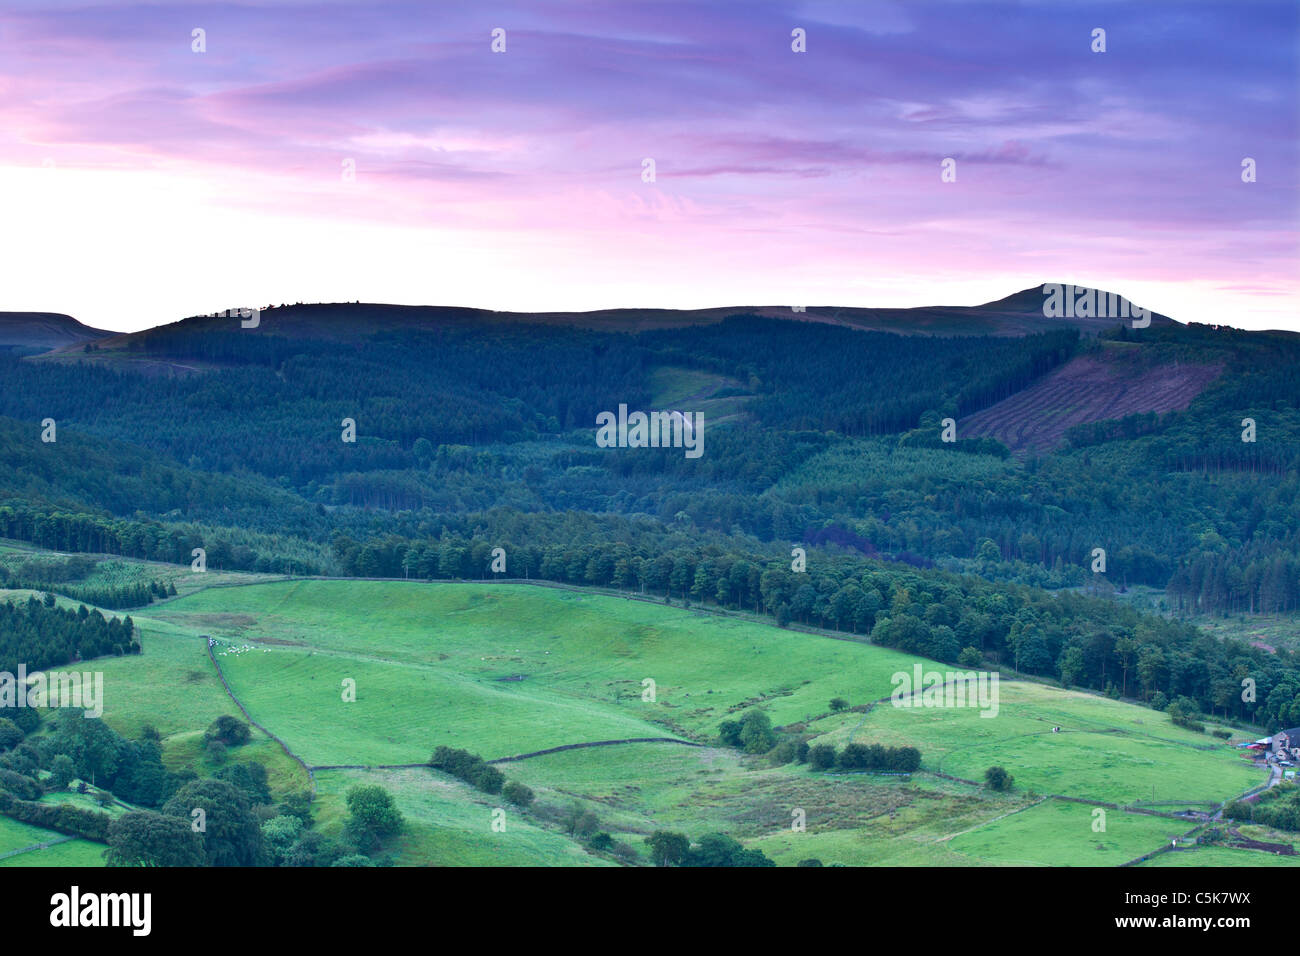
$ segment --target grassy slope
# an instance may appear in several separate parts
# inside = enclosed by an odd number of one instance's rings
[[[720,720],[749,705],[765,701],[776,724],[809,719],[823,713],[831,696],[846,696],[856,703],[890,693],[890,674],[909,667],[915,659],[889,650],[787,632],[778,628],[637,601],[516,584],[463,585],[390,582],[304,581],[209,591],[167,604],[153,612],[170,622],[241,643],[264,640],[292,642],[281,655],[257,653],[221,658],[234,684],[259,695],[257,669],[309,666],[340,676],[346,667],[410,693],[426,680],[443,691],[497,698],[504,693],[525,704],[554,708],[561,725],[517,730],[488,721],[457,719],[463,745],[474,743],[490,757],[585,740],[684,733],[712,737]],[[288,679],[282,690],[334,720],[340,683],[333,681],[329,693],[314,694]],[[579,706],[603,717],[601,732],[571,737],[566,712]],[[404,698],[397,704],[417,711],[445,706],[441,701]],[[657,701],[641,701],[644,678],[656,681]],[[326,651],[340,663],[317,662]],[[432,748],[421,743],[416,760]],[[358,702],[367,685],[358,681]],[[316,652],[308,665],[306,647]]]
[[[1258,782],[1259,773],[1212,739],[1173,727],[1164,715],[1131,705],[1034,684],[1003,683],[1000,715],[986,720],[974,710],[874,708],[869,714],[824,715],[826,699],[841,694],[856,703],[889,694],[889,675],[915,661],[893,651],[639,602],[525,585],[302,581],[210,590],[149,609],[161,628],[212,634],[253,649],[219,658],[249,710],[315,762],[372,764],[422,761],[435,743],[445,741],[494,756],[608,736],[711,735],[719,721],[763,700],[778,724],[802,719],[837,745],[852,740],[918,745],[929,768],[976,778],[990,762],[1001,762],[1015,773],[1021,792],[1007,798],[921,776],[911,782],[881,777],[816,775],[801,767],[771,768],[729,750],[646,744],[572,751],[502,766],[509,776],[533,786],[542,802],[563,805],[576,801],[597,812],[602,827],[641,850],[640,837],[657,828],[734,833],[784,863],[818,855],[828,862],[926,864],[1042,862],[1106,865],[1139,856],[1188,826],[1181,821],[1111,811],[1110,836],[1096,840],[1089,827],[1069,838],[1042,807],[998,819],[1031,803],[1026,790],[1063,793],[1110,802],[1150,799],[1153,780],[1158,800],[1192,803],[1225,799]],[[382,775],[405,788],[417,830],[410,845],[395,849],[399,861],[468,861],[487,838],[463,831],[478,826],[476,794],[420,770]],[[339,688],[345,675],[357,680],[358,702],[343,703]],[[658,682],[657,704],[640,700],[642,675]],[[791,833],[789,823],[796,806],[808,815],[807,833]],[[460,833],[432,843],[423,827],[449,828]],[[1089,806],[1052,802],[1053,807],[1091,819]]]
[[[1001,682],[998,716],[983,718],[978,709],[877,707],[867,715],[843,715],[817,723],[813,729],[827,729],[823,741],[842,745],[852,740],[916,746],[922,750],[924,767],[967,779],[982,780],[985,768],[999,764],[1011,770],[1019,787],[1047,794],[1061,794],[1118,803],[1180,801],[1190,804],[1222,801],[1263,781],[1262,772],[1242,759],[1238,753],[1207,736],[1173,726],[1167,716],[1151,710],[1101,697],[1027,682]],[[1063,729],[1058,735],[1050,731],[1055,725]]]
[[[76,839],[43,849],[34,849],[0,859],[0,867],[29,866],[102,866],[103,845],[87,840]],[[38,827],[0,815],[0,853],[27,848],[37,844],[62,839],[64,834]]]
[[[1017,792],[1004,796],[923,775],[911,779],[815,774],[802,766],[776,767],[728,749],[639,744],[578,750],[501,765],[506,774],[537,790],[539,805],[560,808],[577,802],[597,813],[601,826],[645,855],[642,837],[657,828],[730,833],[788,865],[810,856],[846,864],[951,865],[1023,863],[1112,864],[1155,849],[1184,822],[1111,810],[1108,835],[1060,823],[1070,813],[1089,824],[1090,806],[1039,802],[1028,791],[1065,793],[1106,801],[1149,800],[1153,780],[1159,801],[1220,801],[1258,782],[1259,773],[1207,737],[1173,727],[1165,716],[1147,709],[1040,685],[1003,682],[999,717],[981,718],[976,710],[876,707],[868,713],[825,714],[827,699],[842,695],[855,704],[889,695],[891,673],[910,668],[915,659],[889,650],[642,602],[528,585],[299,581],[204,589],[135,613],[145,640],[144,656],[97,661],[106,676],[106,719],[126,734],[153,722],[166,737],[166,763],[212,771],[202,751],[201,732],[218,714],[236,713],[207,660],[205,633],[249,650],[218,658],[249,711],[316,763],[421,762],[437,742],[449,742],[493,757],[583,740],[630,736],[713,736],[718,722],[762,702],[778,725],[800,720],[838,746],[851,740],[919,745],[927,768],[977,778],[990,762],[1001,762],[1017,777]],[[410,825],[384,852],[397,863],[606,863],[537,815],[509,809],[508,834],[494,834],[486,824],[499,800],[425,770],[319,772],[317,811],[326,830],[342,825],[344,792],[355,782],[375,779],[394,791]],[[307,786],[304,773],[261,735],[230,758],[267,762],[276,793]],[[358,702],[343,704],[339,686],[346,675],[358,681]],[[640,700],[644,676],[657,681],[657,702]],[[793,810],[805,811],[807,832],[791,831]]]
[[[355,785],[380,784],[393,795],[406,823],[402,832],[387,839],[376,856],[407,866],[547,866],[610,865],[609,861],[588,852],[565,835],[540,825],[530,813],[516,809],[498,797],[483,794],[455,779],[423,770],[382,772],[352,771],[319,771],[317,813],[320,826],[326,833],[338,833],[346,817],[345,792]],[[493,811],[499,808],[505,811],[503,832],[492,829]]]

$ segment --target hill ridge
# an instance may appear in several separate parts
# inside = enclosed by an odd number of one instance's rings
[[[1120,325],[1124,319],[1088,317],[1052,318],[1045,315],[1043,284],[979,305],[937,305],[899,308],[777,305],[743,305],[682,309],[628,307],[579,311],[520,312],[460,306],[349,302],[280,304],[260,307],[255,328],[289,338],[353,341],[384,331],[490,325],[540,325],[633,333],[656,329],[715,324],[733,316],[751,315],[794,321],[826,323],[863,330],[938,336],[990,335],[1001,337],[1017,337],[1069,326],[1091,335]],[[102,333],[101,347],[110,350],[130,349],[148,335],[240,328],[243,321],[235,308],[192,317],[130,333]],[[1152,312],[1153,324],[1174,324],[1173,318]],[[69,352],[80,340],[60,349]]]

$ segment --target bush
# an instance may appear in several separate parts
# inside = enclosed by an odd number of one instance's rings
[[[502,792],[505,782],[505,775],[496,768],[485,763],[480,763],[473,771],[469,781],[477,788],[485,793],[492,794],[497,794]]]
[[[5,791],[0,791],[0,812],[24,822],[70,835],[81,836],[101,843],[106,841],[112,818],[107,814],[86,810],[67,804],[49,804],[24,801]]]
[[[879,744],[868,745],[850,742],[838,756],[838,766],[847,770],[865,770],[871,772],[911,773],[919,769],[921,756],[918,749],[911,747],[886,747]]]
[[[494,794],[502,792],[505,781],[504,775],[494,767],[488,764],[479,756],[468,751],[444,746],[438,746],[428,761],[428,766],[450,774],[476,787],[484,792]]]
[[[380,786],[355,786],[347,792],[346,800],[352,821],[361,829],[376,836],[388,835],[399,831],[403,824],[403,818],[396,806],[391,795]]]
[[[39,799],[43,792],[42,788],[34,779],[7,769],[0,769],[0,789],[12,794],[20,799],[33,801]]]
[[[306,790],[287,794],[278,806],[279,815],[295,817],[300,820],[304,827],[309,827],[313,824],[312,808],[311,810],[312,794]]]
[[[567,832],[572,836],[580,838],[588,838],[598,830],[599,821],[594,812],[583,808],[581,804],[574,802],[564,815],[563,824]]]
[[[697,845],[690,848],[682,865],[693,867],[772,867],[776,864],[760,850],[744,848],[736,839],[720,833],[711,833],[701,837]]]
[[[757,754],[766,753],[774,747],[777,741],[776,735],[772,728],[771,720],[765,712],[755,710],[748,713],[741,719],[740,741],[746,753]]]
[[[0,751],[7,751],[17,746],[23,739],[25,735],[18,725],[8,718],[0,718]]]
[[[1001,792],[1011,790],[1014,779],[1002,766],[990,766],[985,773],[985,784],[991,789]]]
[[[205,742],[216,740],[227,746],[239,746],[248,742],[251,737],[249,725],[232,716],[223,715],[212,722],[205,732],[204,738]]]
[[[505,784],[502,790],[503,796],[512,803],[522,808],[529,806],[533,801],[535,795],[529,787],[514,781],[510,781]]]
[[[877,760],[866,745],[858,743],[850,743],[839,753],[838,764],[842,769],[866,769],[873,764],[877,763]]]
[[[811,747],[808,753],[808,763],[814,770],[828,770],[836,765],[836,752],[834,746],[827,744],[819,744]]]
[[[847,700],[841,697],[834,697],[829,702],[830,710],[834,713],[838,713],[843,711],[848,708],[849,705]]]
[[[791,763],[796,760],[797,746],[795,741],[786,739],[780,742],[768,753],[768,757],[775,765],[782,765]]]
[[[284,865],[286,856],[301,835],[303,828],[303,822],[295,816],[279,815],[261,824],[263,840],[273,864],[277,866]]]
[[[721,742],[725,745],[743,749],[746,753],[757,754],[768,753],[778,742],[777,736],[772,727],[771,720],[765,712],[758,710],[750,710],[738,721],[723,721],[718,729]]]

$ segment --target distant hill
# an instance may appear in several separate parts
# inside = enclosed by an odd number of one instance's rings
[[[37,354],[61,348],[77,346],[111,337],[114,333],[85,326],[70,316],[56,313],[34,312],[0,312],[0,349],[26,355]]]
[[[715,324],[735,315],[755,315],[786,320],[824,323],[865,330],[936,336],[981,335],[1015,337],[1071,326],[1091,335],[1121,325],[1119,318],[1048,318],[1044,313],[1044,288],[1038,285],[996,301],[975,306],[937,306],[891,309],[807,306],[796,312],[793,306],[737,306],[687,310],[629,308],[578,312],[505,312],[445,306],[411,306],[365,303],[331,303],[270,306],[260,312],[258,329],[285,338],[354,342],[384,331],[494,325],[534,324],[629,332]],[[155,342],[170,330],[189,332],[240,329],[241,318],[231,310],[214,315],[193,317],[143,332],[113,335],[98,344],[108,353],[136,349],[147,352],[141,341],[145,335]],[[1152,324],[1174,324],[1169,317],[1153,313]],[[74,352],[79,341],[63,349],[64,353]]]

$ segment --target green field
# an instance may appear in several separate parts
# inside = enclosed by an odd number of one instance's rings
[[[101,867],[105,865],[102,855],[105,849],[104,845],[83,839],[75,839],[49,847],[31,851],[0,859],[0,867]]]
[[[1116,803],[1184,802],[1190,806],[1224,801],[1264,781],[1264,773],[1243,760],[1235,749],[1206,735],[1174,726],[1166,714],[1097,696],[1032,683],[1004,681],[1000,683],[998,715],[988,719],[976,708],[908,708],[879,705],[866,715],[843,715],[817,723],[812,729],[826,728],[823,740],[841,745],[852,740],[916,746],[923,752],[923,767],[971,780],[982,780],[985,768],[998,764],[1010,770],[1021,788],[1043,794],[1059,794]]]
[[[261,644],[257,651],[219,658],[238,695],[252,694],[252,714],[269,705],[277,716],[303,722],[354,721],[342,709],[372,706],[410,720],[391,742],[366,743],[356,752],[344,755],[342,743],[330,744],[333,762],[406,762],[379,757],[425,758],[434,744],[451,740],[481,749],[485,756],[503,756],[570,743],[635,736],[715,735],[718,722],[746,706],[764,704],[777,724],[811,719],[825,712],[829,698],[842,695],[857,703],[890,693],[890,675],[916,660],[904,654],[646,602],[517,584],[466,585],[389,582],[302,581],[211,590],[171,602],[153,613],[162,621],[239,644]],[[357,704],[341,703],[342,678],[357,680]],[[642,702],[644,679],[655,681],[656,702]],[[491,704],[494,719],[484,722],[477,707]],[[414,729],[423,728],[424,741],[408,738]],[[287,695],[293,704],[275,703],[275,694]]]
[[[456,780],[427,770],[385,771],[318,771],[318,818],[324,832],[337,832],[346,813],[344,798],[350,786],[378,783],[392,793],[405,819],[404,831],[387,839],[378,855],[406,866],[564,866],[613,865],[611,861],[586,851],[563,833],[541,826],[529,812],[516,809],[498,797],[490,797]],[[493,810],[504,809],[504,831],[493,830]]]
[[[0,854],[6,854],[21,850],[26,851],[0,857],[0,867],[11,866],[103,866],[102,854],[104,846],[85,839],[66,840],[63,834],[32,825],[0,815]],[[27,849],[56,840],[65,841],[53,846],[40,849]]]
[[[1056,800],[1048,800],[954,838],[950,842],[953,850],[982,862],[1003,865],[1062,865],[1115,866],[1140,857],[1188,832],[1196,824],[1183,820],[1112,810],[1105,811],[1104,817],[1094,813],[1095,809],[1085,804]],[[1105,831],[1093,830],[1104,820]]]
[[[231,688],[255,719],[280,736],[310,765],[365,765],[369,770],[317,770],[316,818],[326,834],[342,828],[348,787],[375,781],[392,791],[408,823],[376,856],[399,865],[614,865],[618,857],[590,849],[566,832],[560,818],[573,806],[595,813],[599,827],[649,863],[644,838],[656,829],[729,834],[787,866],[808,858],[849,865],[1115,865],[1147,854],[1192,826],[1183,820],[1109,809],[1105,833],[1093,832],[1090,805],[1042,798],[1052,794],[1165,809],[1217,804],[1261,782],[1264,776],[1219,740],[1173,726],[1166,715],[1138,706],[1030,682],[1002,681],[996,718],[972,708],[897,708],[884,701],[863,712],[829,713],[828,700],[839,695],[855,706],[889,697],[895,672],[910,672],[919,659],[884,648],[617,596],[522,584],[299,580],[206,588],[134,613],[145,654],[96,662],[106,675],[106,720],[131,736],[150,723],[163,734],[166,766],[214,772],[202,740],[203,729],[219,714],[238,714],[207,655],[208,636]],[[923,753],[923,773],[909,777],[815,772],[799,763],[782,766],[714,744],[719,722],[761,706],[776,725],[803,724],[814,742],[912,745]],[[492,759],[570,744],[663,736],[708,744],[642,743],[576,749],[498,765],[502,771],[536,791],[536,805],[524,812],[430,769],[380,770],[375,765],[423,763],[439,743],[462,747]],[[276,795],[309,787],[306,771],[256,730],[252,743],[230,750],[228,760],[263,762]],[[996,762],[1014,774],[1016,787],[1007,795],[932,775],[929,770],[976,781]],[[506,809],[507,831],[494,833],[489,823],[496,808]],[[655,700],[642,700],[646,678],[654,680]],[[82,850],[54,848],[72,859]],[[355,681],[356,701],[343,697]]]
[[[1286,856],[1252,850],[1236,849],[1219,846],[1207,846],[1163,853],[1139,865],[1145,867],[1289,867],[1300,866],[1300,855]]]

